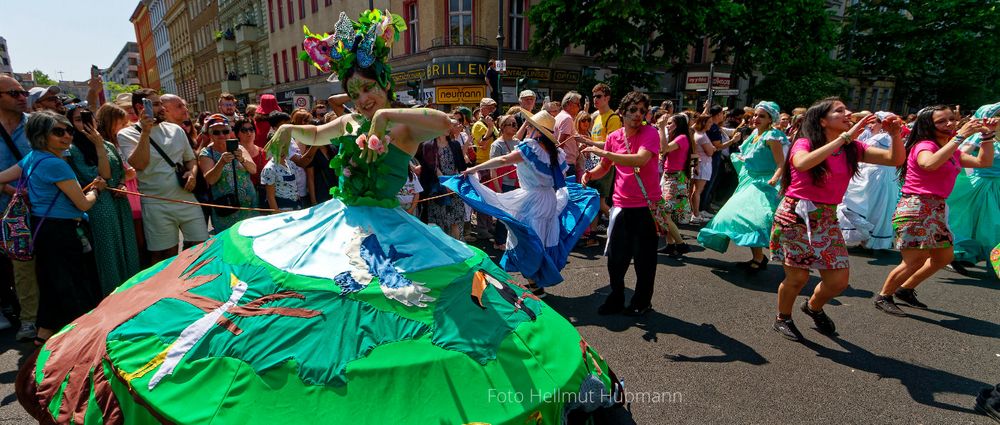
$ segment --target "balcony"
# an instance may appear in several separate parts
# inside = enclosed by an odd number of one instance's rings
[[[234,93],[240,93],[242,90],[242,88],[239,80],[224,80],[221,84],[221,89],[223,92]]]
[[[245,74],[241,75],[240,82],[241,87],[243,91],[247,91],[256,90],[261,88],[265,86],[265,80],[264,76],[256,73],[252,73],[250,74]]]
[[[220,54],[235,54],[237,49],[236,41],[232,40],[228,40],[224,38],[216,40],[217,52]]]
[[[256,43],[256,42],[260,36],[260,32],[257,26],[253,25],[243,25],[235,29],[235,35],[236,43],[241,46]]]

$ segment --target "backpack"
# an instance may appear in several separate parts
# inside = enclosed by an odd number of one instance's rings
[[[0,221],[0,249],[13,260],[22,261],[30,261],[33,257],[34,238],[41,226],[62,192],[58,191],[52,202],[33,231],[30,226],[30,205],[27,198],[27,187],[30,175],[41,162],[52,158],[48,157],[39,161],[19,179],[17,188]]]

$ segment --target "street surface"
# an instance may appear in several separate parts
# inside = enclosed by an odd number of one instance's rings
[[[808,341],[798,344],[783,339],[770,328],[776,309],[776,290],[783,271],[774,264],[765,272],[749,278],[732,263],[749,259],[749,250],[733,247],[726,255],[695,249],[683,262],[660,255],[653,311],[640,318],[595,315],[607,292],[606,263],[598,248],[576,250],[564,272],[566,282],[550,289],[546,301],[569,319],[626,383],[636,424],[789,424],[793,423],[842,424],[992,424],[972,409],[976,392],[1000,381],[1000,282],[981,267],[973,269],[974,278],[943,270],[919,288],[919,298],[931,307],[926,312],[902,306],[911,316],[907,318],[892,317],[874,309],[871,300],[888,272],[900,259],[895,251],[874,255],[852,252],[852,287],[826,308],[841,333],[837,338],[828,338],[814,331],[811,321],[796,309],[794,319]],[[33,423],[12,395],[18,361],[31,347],[13,342],[14,330],[0,331],[0,424]],[[690,227],[681,231],[691,240],[694,233]],[[631,271],[627,280],[630,287],[635,283]],[[811,291],[818,277],[803,291]]]

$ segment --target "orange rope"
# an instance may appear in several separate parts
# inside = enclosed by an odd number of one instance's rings
[[[125,190],[108,187],[106,190],[131,195],[161,200],[171,202],[204,207],[220,208],[250,211],[275,213],[282,212],[281,210],[265,209],[258,208],[238,207],[223,205],[219,205],[172,199],[163,197]]]

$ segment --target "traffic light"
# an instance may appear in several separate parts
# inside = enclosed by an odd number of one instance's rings
[[[406,83],[409,88],[410,88],[407,92],[411,97],[417,101],[422,100],[420,94],[420,83],[416,81],[411,81]]]

